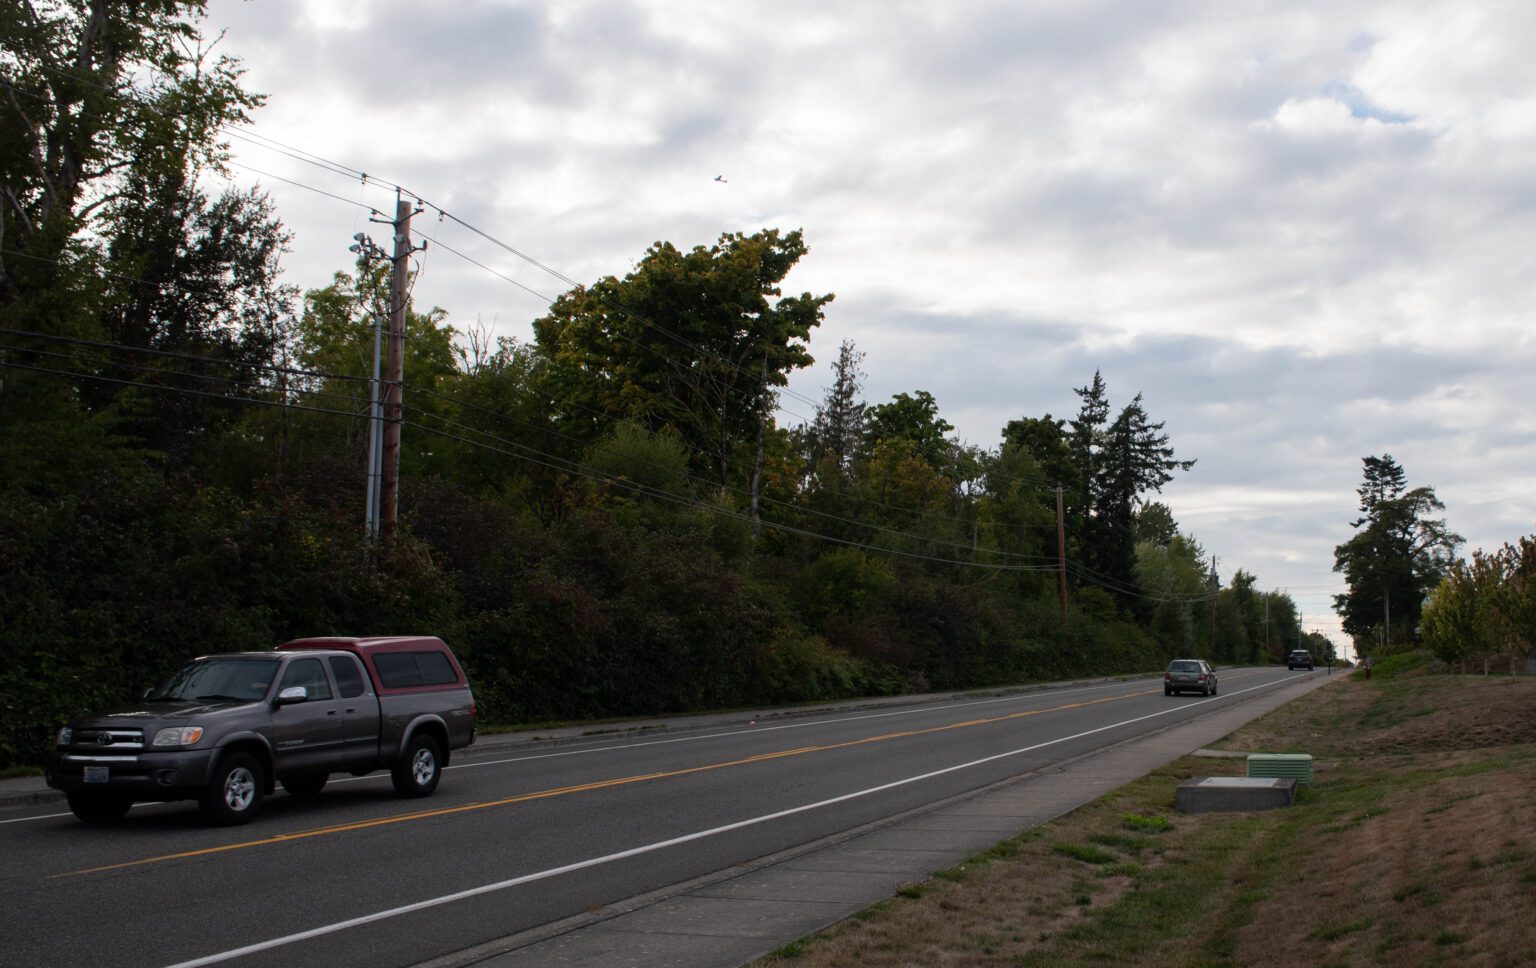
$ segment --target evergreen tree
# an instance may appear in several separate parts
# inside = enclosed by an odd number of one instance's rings
[[[1424,598],[1445,576],[1463,539],[1446,528],[1444,520],[1428,516],[1445,508],[1431,487],[1407,488],[1405,471],[1390,455],[1364,458],[1363,482],[1357,491],[1361,516],[1351,523],[1357,534],[1335,548],[1335,571],[1343,574],[1350,590],[1334,597],[1335,609],[1340,614],[1344,631],[1352,636],[1362,652],[1374,651],[1376,646],[1415,641]]]
[[[834,379],[806,435],[809,466],[817,488],[841,492],[851,481],[852,471],[863,450],[867,404],[861,399],[864,374],[859,368],[865,354],[856,350],[852,341],[845,340],[840,346],[838,359],[832,364]]]

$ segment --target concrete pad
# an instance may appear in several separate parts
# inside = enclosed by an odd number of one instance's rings
[[[1185,780],[1176,789],[1176,806],[1180,811],[1191,813],[1270,810],[1294,804],[1297,782],[1292,779],[1219,776]]]

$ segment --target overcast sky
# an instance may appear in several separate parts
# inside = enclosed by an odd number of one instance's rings
[[[709,245],[721,232],[803,228],[810,250],[785,289],[837,295],[811,345],[818,364],[792,381],[796,394],[819,400],[842,339],[864,350],[869,401],[927,389],[966,441],[994,448],[1008,419],[1076,412],[1073,390],[1101,369],[1117,410],[1138,392],[1193,468],[1163,492],[1183,527],[1220,558],[1224,583],[1238,565],[1297,599],[1308,627],[1334,634],[1332,548],[1349,536],[1363,456],[1391,452],[1415,485],[1434,485],[1470,551],[1536,531],[1536,359],[1531,292],[1536,266],[1536,5],[1523,1],[1022,0],[1011,3],[800,2],[432,2],[393,0],[212,0],[207,28],[247,64],[249,86],[270,96],[252,131],[397,183],[579,282],[626,273],[654,240]],[[392,212],[393,194],[237,140],[235,177],[267,187],[295,238],[288,279],[308,289],[348,266],[353,232],[389,238],[358,206],[275,180],[275,175]],[[477,321],[526,341],[547,303],[439,248],[424,255],[417,307],[442,306],[460,329]],[[562,282],[451,224],[423,215],[415,227],[550,298]],[[811,406],[789,395],[781,421],[796,422]]]

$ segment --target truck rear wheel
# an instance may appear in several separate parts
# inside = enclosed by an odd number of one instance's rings
[[[131,802],[128,798],[116,795],[69,793],[67,799],[70,809],[79,820],[88,823],[105,823],[120,820],[126,815],[131,806]]]
[[[328,780],[328,773],[319,773],[290,777],[282,780],[281,784],[287,793],[296,797],[311,797],[317,795],[324,787]]]
[[[441,762],[438,744],[431,736],[419,733],[408,742],[401,758],[391,767],[393,786],[399,797],[418,798],[429,796],[438,784],[441,773]]]
[[[212,824],[220,826],[232,826],[247,823],[258,810],[264,791],[264,778],[261,765],[254,757],[244,753],[233,753],[222,758],[213,772],[208,787],[201,796],[200,805],[205,818]]]

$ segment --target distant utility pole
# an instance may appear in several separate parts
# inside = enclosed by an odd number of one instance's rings
[[[1211,652],[1210,657],[1214,659],[1216,655],[1216,625],[1217,599],[1219,590],[1218,557],[1212,554],[1211,561],[1211,581],[1210,628],[1210,646]]]
[[[1269,593],[1265,591],[1264,596],[1264,614],[1265,636],[1265,648],[1266,658],[1269,654],[1270,646],[1270,636],[1269,605],[1270,598]]]
[[[1067,621],[1068,613],[1068,600],[1064,528],[1064,511],[1063,488],[1058,484],[1056,488],[1056,504],[1058,547],[1058,573],[1061,615],[1063,624]]]

